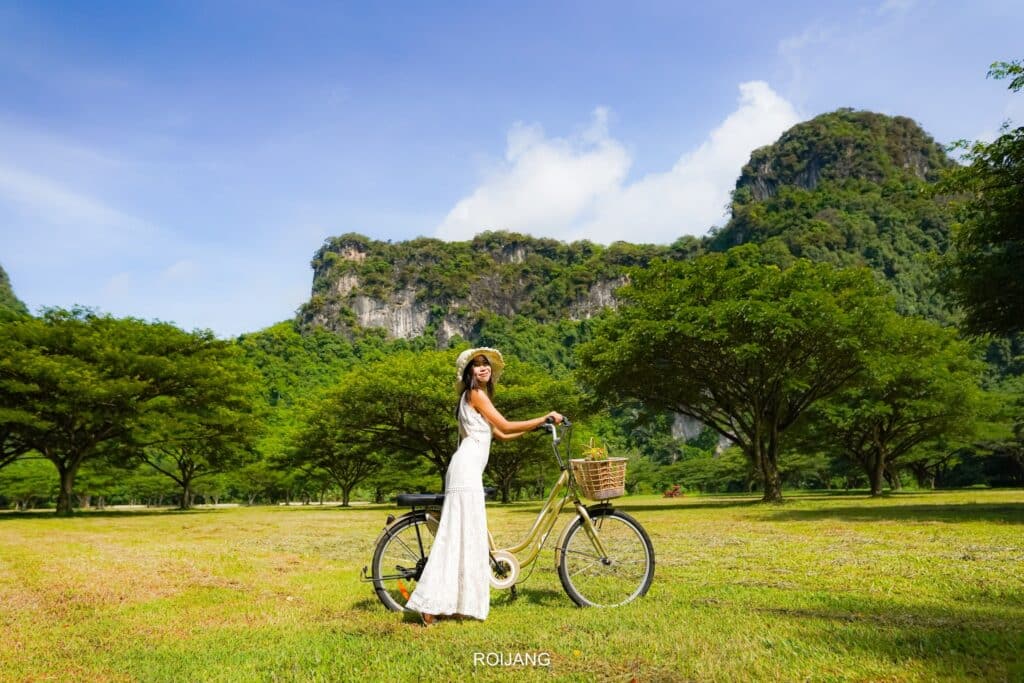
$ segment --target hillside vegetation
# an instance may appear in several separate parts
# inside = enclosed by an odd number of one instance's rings
[[[357,327],[378,327],[395,337],[429,336],[442,348],[456,336],[476,343],[487,336],[488,316],[497,315],[514,322],[518,316],[539,323],[586,320],[614,301],[614,290],[626,281],[630,268],[643,268],[656,259],[680,260],[752,242],[776,251],[781,262],[796,257],[846,266],[868,266],[893,287],[900,311],[946,321],[951,314],[934,281],[934,259],[947,250],[952,216],[946,202],[929,191],[942,170],[953,164],[939,145],[909,118],[842,109],[794,126],[772,145],[756,150],[737,181],[728,224],[704,238],[682,237],[671,245],[637,245],[619,241],[606,247],[586,241],[566,243],[507,232],[486,232],[467,242],[445,242],[425,237],[398,243],[382,242],[352,233],[329,239],[314,256],[312,297],[298,315],[304,329],[320,327],[347,334]]]
[[[16,297],[10,282],[9,277],[5,270],[0,265],[0,320],[5,313],[12,312],[16,314],[27,314],[28,310],[26,306],[21,300]]]

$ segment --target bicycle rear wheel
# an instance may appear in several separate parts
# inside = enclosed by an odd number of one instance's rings
[[[602,557],[584,528],[582,517],[577,517],[571,524],[559,552],[558,574],[565,591],[576,604],[583,607],[611,607],[626,604],[647,592],[653,580],[655,561],[653,547],[648,534],[637,521],[620,510],[591,510],[590,515],[597,533],[607,553],[607,557]]]
[[[426,513],[421,512],[401,518],[384,532],[375,550],[371,566],[371,576],[376,594],[385,607],[393,611],[404,611],[405,606],[421,575],[434,540],[434,533],[427,521]]]

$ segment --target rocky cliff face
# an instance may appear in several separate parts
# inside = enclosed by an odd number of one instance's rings
[[[624,265],[593,258],[595,253],[604,256],[603,248],[587,244],[576,247],[548,240],[537,240],[515,235],[488,233],[469,243],[446,243],[423,239],[395,245],[381,243],[353,234],[329,241],[314,260],[314,295],[299,313],[303,324],[347,333],[356,327],[382,329],[389,337],[406,339],[432,334],[441,347],[457,336],[474,341],[482,314],[509,317],[525,314],[534,318],[585,320],[616,304],[614,291],[627,281]]]

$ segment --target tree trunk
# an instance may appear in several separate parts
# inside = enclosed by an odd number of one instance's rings
[[[182,494],[179,509],[184,510],[190,509],[192,502],[192,496],[189,482],[186,481],[182,486],[183,491]]]
[[[892,491],[902,491],[902,485],[898,471],[890,464],[887,464],[885,468],[885,477]]]
[[[874,459],[867,473],[869,477],[870,485],[870,494],[873,498],[882,495],[885,469],[884,458],[879,454],[875,454]]]
[[[755,463],[759,463],[763,479],[763,493],[762,502],[773,503],[778,503],[783,501],[781,477],[778,471],[778,444],[776,439],[770,439],[767,444],[760,444],[755,440],[754,446],[755,451],[754,456]]]
[[[70,465],[68,466],[58,465],[58,469],[60,477],[60,487],[57,504],[56,513],[59,516],[70,516],[73,514],[72,497],[74,481],[77,471],[77,465]]]
[[[350,496],[353,486],[347,487],[342,487],[342,507],[350,507]]]

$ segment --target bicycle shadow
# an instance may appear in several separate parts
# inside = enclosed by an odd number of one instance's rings
[[[372,598],[363,598],[352,604],[351,609],[364,612],[369,612],[378,613],[382,610],[386,609],[379,600]]]
[[[566,599],[565,593],[553,589],[541,588],[525,588],[521,586],[517,588],[517,594],[514,598],[508,591],[499,599],[492,599],[492,605],[505,605],[510,606],[518,603],[546,607],[563,605]]]

